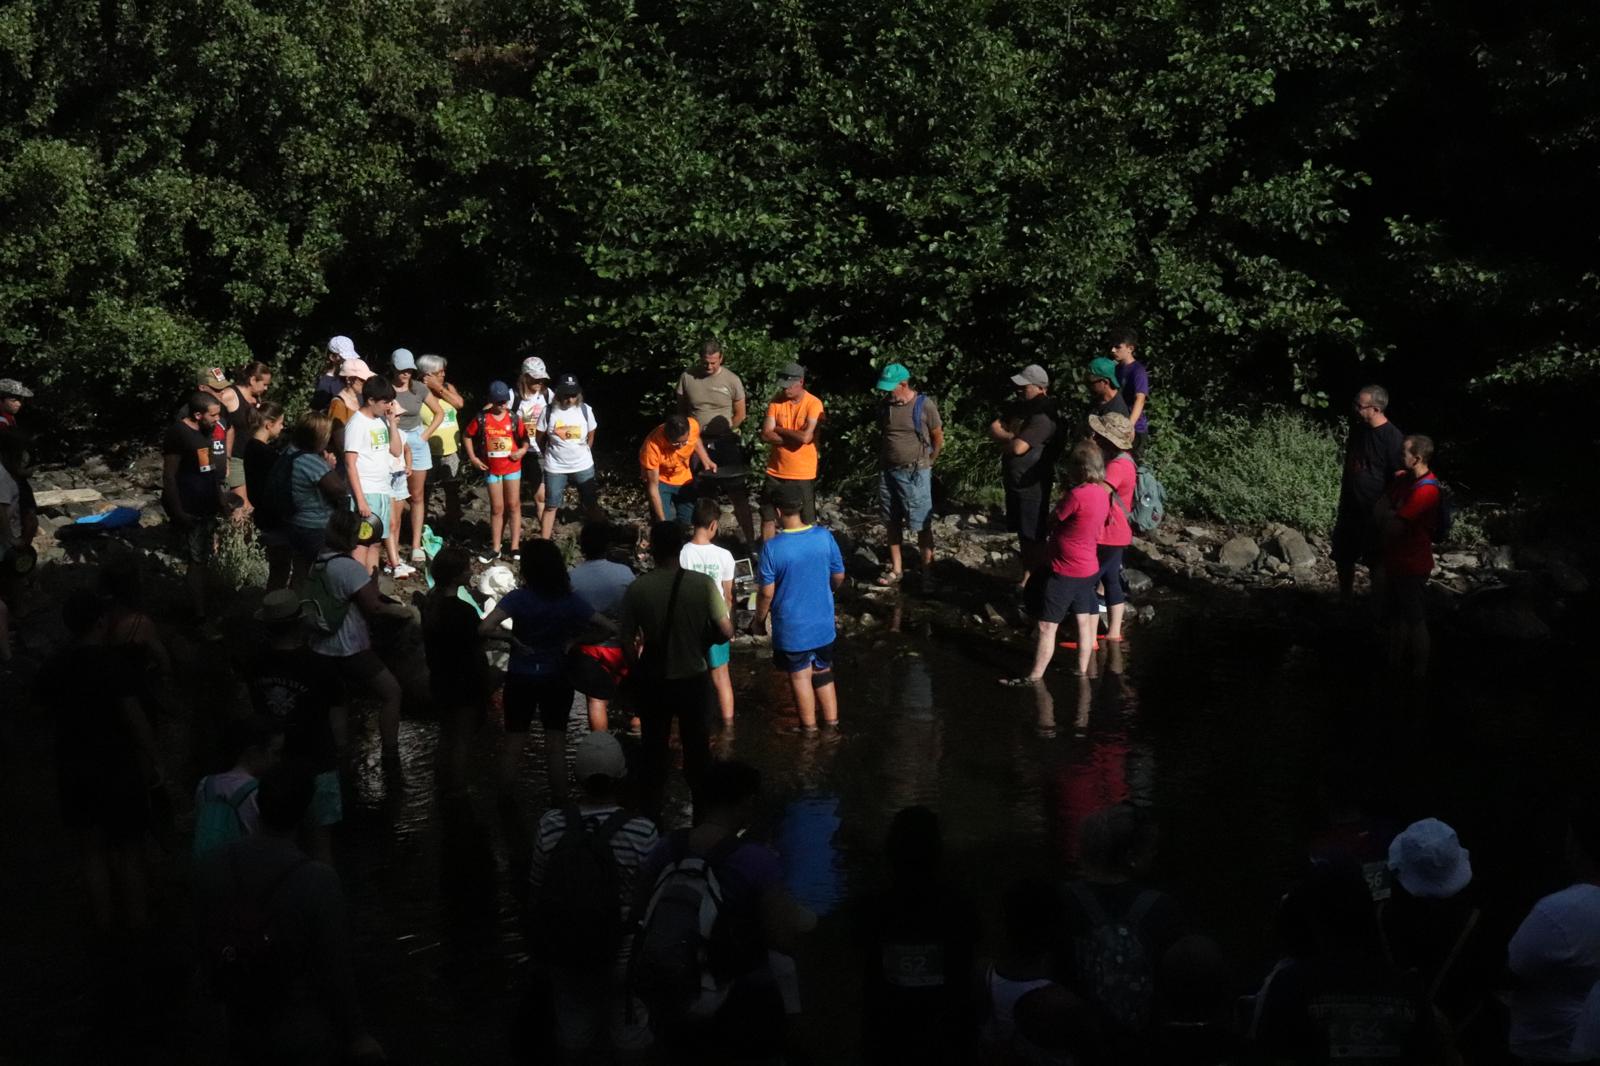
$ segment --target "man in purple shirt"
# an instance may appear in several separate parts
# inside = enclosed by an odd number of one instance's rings
[[[1146,407],[1149,394],[1149,376],[1146,366],[1134,356],[1139,341],[1137,331],[1127,327],[1118,327],[1109,331],[1107,339],[1111,357],[1117,364],[1118,381],[1122,397],[1127,405],[1130,419],[1134,423],[1135,437],[1133,452],[1136,459],[1141,459],[1148,441],[1149,425]]]

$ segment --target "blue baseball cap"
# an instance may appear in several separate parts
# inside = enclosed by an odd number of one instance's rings
[[[501,404],[509,403],[512,396],[510,386],[504,381],[496,380],[490,383],[488,390],[488,398],[490,403]]]

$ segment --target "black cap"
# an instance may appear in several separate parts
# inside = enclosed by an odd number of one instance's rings
[[[576,376],[570,373],[563,373],[558,378],[555,384],[555,393],[559,396],[570,396],[580,394],[582,390]]]

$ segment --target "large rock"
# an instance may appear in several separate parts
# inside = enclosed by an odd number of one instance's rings
[[[1217,558],[1219,563],[1231,570],[1243,570],[1253,565],[1261,554],[1260,547],[1251,537],[1240,535],[1228,540],[1219,548]]]
[[[1275,554],[1292,568],[1301,569],[1314,566],[1317,560],[1317,554],[1299,531],[1286,528],[1279,531],[1274,538]]]
[[[1126,568],[1123,571],[1123,579],[1128,592],[1132,595],[1139,595],[1149,591],[1154,585],[1153,579],[1141,570]]]

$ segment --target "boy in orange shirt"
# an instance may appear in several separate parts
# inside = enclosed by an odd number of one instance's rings
[[[694,509],[693,476],[689,463],[691,456],[697,457],[707,473],[715,473],[718,467],[710,458],[701,441],[699,424],[694,418],[680,414],[671,414],[647,436],[639,451],[639,461],[653,521],[675,520],[683,527],[692,526]]]
[[[770,540],[776,533],[776,512],[770,499],[774,491],[792,484],[799,492],[802,502],[802,522],[809,525],[815,521],[815,484],[818,472],[817,431],[825,410],[820,400],[805,389],[806,368],[797,362],[784,367],[778,379],[779,396],[769,404],[761,432],[762,438],[772,444],[766,471],[767,477],[774,481],[761,505],[763,541]]]

